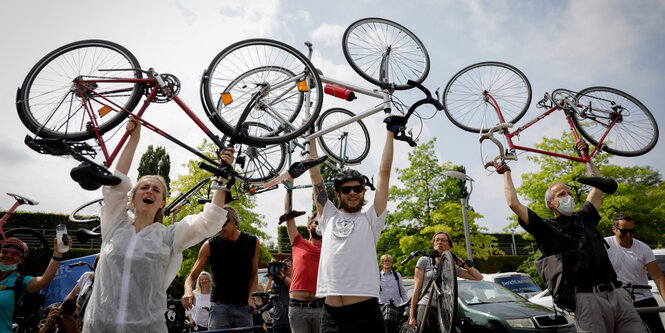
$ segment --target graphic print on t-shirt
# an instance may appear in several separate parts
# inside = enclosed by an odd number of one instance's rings
[[[352,219],[346,218],[335,221],[332,226],[332,231],[334,236],[338,238],[348,238],[352,233],[355,226],[355,220],[357,219],[357,215],[356,217]]]

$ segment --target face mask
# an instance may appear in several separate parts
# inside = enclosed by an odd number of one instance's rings
[[[575,203],[572,197],[573,196],[568,195],[568,196],[561,198],[557,200],[559,203],[559,207],[555,209],[560,213],[566,216],[571,216],[575,209]]]
[[[0,264],[0,271],[4,273],[5,272],[11,272],[17,270],[17,264],[9,265],[5,265],[1,263]]]

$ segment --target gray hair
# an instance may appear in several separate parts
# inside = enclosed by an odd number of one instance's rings
[[[552,201],[554,198],[554,194],[552,190],[550,189],[556,185],[561,184],[566,185],[565,183],[561,182],[556,182],[549,186],[545,193],[544,199],[545,207],[551,210],[551,208],[547,205],[547,201]]]
[[[225,206],[224,209],[227,210],[227,218],[235,221],[236,222],[236,226],[238,226],[241,224],[241,220],[237,212],[233,207],[229,206]]]

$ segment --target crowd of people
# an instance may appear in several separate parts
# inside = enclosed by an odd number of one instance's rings
[[[252,326],[259,305],[252,293],[258,290],[276,293],[270,319],[274,332],[387,332],[395,329],[385,326],[380,305],[389,303],[402,304],[409,301],[401,275],[394,271],[391,255],[383,255],[377,266],[376,245],[386,220],[390,174],[392,168],[394,128],[401,121],[397,117],[389,123],[375,185],[357,171],[346,168],[333,179],[337,206],[330,201],[319,166],[309,169],[316,212],[307,219],[308,239],[302,238],[292,217],[285,222],[292,249],[292,260],[285,260],[277,272],[271,272],[267,284],[260,289],[258,283],[259,241],[257,237],[240,230],[241,218],[235,209],[225,204],[227,191],[216,189],[211,203],[206,204],[202,212],[167,226],[162,224],[167,187],[162,177],[144,175],[133,188],[127,175],[140,137],[140,123],[131,118],[127,125],[130,137],[118,160],[114,175],[122,179],[119,185],[103,187],[104,204],[101,214],[102,245],[93,272],[82,276],[61,307],[51,309],[43,328],[46,332],[56,326],[63,332],[78,332],[82,318],[82,332],[166,332],[164,313],[168,288],[182,265],[182,251],[203,241],[196,262],[186,278],[182,300],[192,330],[199,331]],[[664,332],[657,315],[638,315],[634,307],[657,305],[650,291],[639,294],[633,303],[621,283],[646,284],[646,272],[651,274],[661,294],[665,293],[665,278],[657,267],[653,253],[647,245],[633,238],[636,222],[629,214],[620,214],[613,221],[614,236],[603,238],[596,228],[601,218],[599,213],[603,192],[594,186],[580,209],[576,211],[570,188],[564,183],[554,183],[545,192],[545,204],[555,217],[543,218],[519,202],[508,165],[503,165],[497,170],[504,176],[506,200],[522,227],[534,237],[544,257],[562,253],[567,282],[575,286],[575,317],[578,330],[586,332],[643,332],[642,320],[655,332]],[[3,242],[0,257],[0,291],[9,290],[0,296],[0,332],[10,332],[12,312],[16,303],[24,294],[41,290],[51,282],[63,255],[55,245],[51,262],[42,277],[20,276],[16,269],[28,253],[28,246],[19,239],[9,238]],[[432,278],[433,264],[429,257],[421,257],[414,268],[414,296],[410,299],[409,326],[424,325],[424,332],[437,332],[436,316],[424,314],[428,296],[423,289]],[[452,250],[454,243],[448,231],[438,231],[431,239],[432,248],[439,253]],[[457,269],[458,277],[480,281],[483,275],[475,268],[462,262]],[[233,147],[220,152],[220,159],[233,164]],[[374,201],[366,210],[365,190],[375,187]],[[316,144],[313,139],[309,146],[311,159],[318,158]],[[79,305],[83,297],[87,305],[83,314]],[[576,146],[581,150],[588,148],[582,140]],[[590,162],[589,173],[600,174]],[[74,311],[63,311],[73,303]],[[132,208],[133,216],[127,214],[127,206]],[[208,263],[212,274],[203,270]]]

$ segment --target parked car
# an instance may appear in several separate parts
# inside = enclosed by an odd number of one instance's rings
[[[654,249],[653,251],[656,258],[657,263],[660,270],[665,275],[665,248],[660,249]],[[658,306],[665,306],[665,302],[661,296],[657,287],[657,286],[650,275],[648,275],[648,283],[651,287],[651,291],[653,292],[654,297],[658,303]],[[665,313],[661,312],[660,314],[661,320],[665,326]]]
[[[551,309],[528,301],[507,288],[488,281],[475,281],[458,279],[458,297],[457,332],[577,332],[573,317],[566,314],[556,313]]]
[[[536,295],[542,292],[542,290],[536,282],[531,277],[531,276],[525,273],[515,272],[504,272],[506,273],[483,274],[483,280],[493,282],[503,286],[520,295],[527,299]]]

